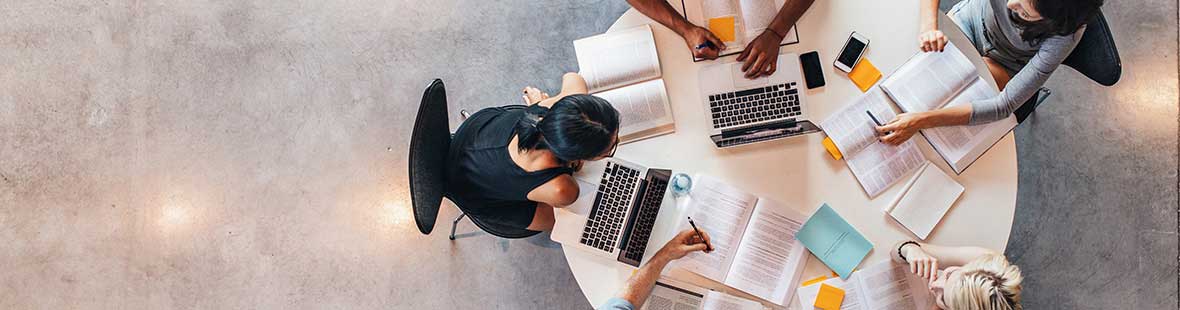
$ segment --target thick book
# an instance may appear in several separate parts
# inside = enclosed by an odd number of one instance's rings
[[[909,266],[905,264],[897,264],[887,260],[872,265],[857,272],[846,280],[838,278],[833,278],[798,288],[799,303],[802,309],[812,309],[818,294],[821,283],[836,287],[845,291],[845,296],[839,310],[884,310],[907,309],[930,309],[934,307],[933,298],[928,289],[925,281],[913,273],[909,272]]]
[[[926,161],[913,138],[899,145],[892,145],[881,142],[875,129],[875,124],[870,114],[882,121],[890,120],[896,115],[886,94],[879,87],[874,87],[824,120],[819,125],[829,137],[843,156],[851,171],[869,197],[875,197],[920,167]]]
[[[581,75],[586,79],[590,93],[606,100],[621,113],[620,143],[626,143],[675,132],[675,125],[663,79],[653,34],[650,25],[639,26],[580,39],[573,42]]]
[[[676,268],[682,268],[778,305],[786,305],[793,298],[794,290],[798,285],[806,261],[805,248],[795,235],[803,225],[804,215],[782,204],[742,191],[715,178],[703,175],[693,177],[694,182],[692,190],[684,204],[685,213],[692,218],[698,228],[709,235],[714,251],[710,253],[692,253],[674,263]],[[692,229],[686,218],[680,229]]]
[[[926,240],[934,229],[966,189],[935,165],[927,162],[919,171],[915,177],[903,188],[895,199],[883,209],[886,214],[910,231],[919,239]]]
[[[961,50],[952,43],[948,43],[943,52],[920,53],[914,56],[883,81],[880,86],[904,113],[921,112],[968,104],[975,101],[996,97],[999,93],[980,77],[976,68]],[[1002,120],[985,124],[939,127],[921,130],[922,135],[927,139],[941,157],[952,167],[956,174],[960,174],[1017,125],[1015,116],[1010,116]]]

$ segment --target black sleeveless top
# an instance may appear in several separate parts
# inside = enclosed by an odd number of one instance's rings
[[[448,155],[447,186],[449,197],[470,215],[495,215],[506,216],[510,213],[521,213],[514,219],[503,218],[505,224],[526,228],[535,211],[536,203],[528,200],[527,193],[562,174],[572,174],[573,170],[567,167],[560,167],[531,172],[526,171],[511,160],[507,147],[515,135],[515,125],[525,114],[525,106],[516,105],[483,109],[465,120],[453,137]],[[521,225],[522,218],[527,210],[527,220]]]

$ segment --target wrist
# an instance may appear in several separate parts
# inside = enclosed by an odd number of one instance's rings
[[[922,32],[927,32],[939,30],[938,29],[937,17],[936,19],[924,21],[921,24],[920,29],[922,29]]]
[[[672,259],[665,252],[659,252],[651,258],[644,266],[644,268],[650,268],[654,269],[658,271],[663,269]]]

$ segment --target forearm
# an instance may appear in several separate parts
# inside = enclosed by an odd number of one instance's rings
[[[628,301],[637,308],[642,307],[652,290],[662,271],[668,263],[668,259],[658,256],[656,256],[644,265],[633,275],[628,280],[624,288],[620,293],[619,297]]]
[[[920,11],[921,20],[920,25],[920,29],[922,32],[936,30],[938,29],[939,0],[922,0]]]
[[[815,0],[788,0],[777,14],[775,18],[768,27],[776,33],[776,36],[781,36],[786,34],[798,21],[801,17],[813,3]]]
[[[671,6],[667,1],[661,0],[626,0],[630,5],[644,15],[669,28],[678,34],[682,36],[692,25]]]
[[[972,104],[963,104],[957,106],[944,108],[925,112],[921,112],[918,121],[918,127],[922,129],[938,127],[964,125],[968,124],[971,120],[973,108]]]
[[[968,246],[961,247],[951,246],[941,246],[924,243],[919,243],[921,250],[938,260],[942,266],[962,266],[985,255],[998,254],[994,251],[985,248]]]
[[[554,96],[546,99],[539,102],[540,105],[547,107],[551,107],[559,100],[566,96],[578,94],[588,94],[588,86],[584,78],[579,73],[570,73],[565,73],[562,78],[562,88],[556,97]]]

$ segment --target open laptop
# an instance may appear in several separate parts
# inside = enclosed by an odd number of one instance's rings
[[[558,216],[551,237],[554,241],[602,256],[612,258],[632,266],[639,266],[649,246],[657,248],[662,245],[648,245],[659,210],[664,203],[674,206],[668,185],[672,174],[671,170],[651,169],[611,157],[607,162],[598,185],[589,184],[579,180],[580,196],[573,205],[554,211],[568,213]]]
[[[809,120],[800,63],[798,55],[791,53],[778,55],[776,72],[770,76],[747,80],[741,70],[742,62],[722,63],[705,66],[699,73],[699,87],[712,130],[710,136],[716,147],[722,148],[818,132],[819,128]]]

